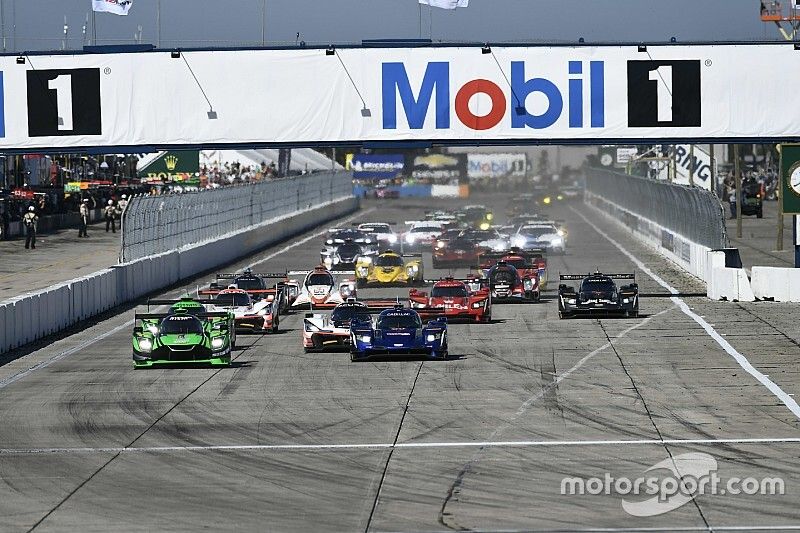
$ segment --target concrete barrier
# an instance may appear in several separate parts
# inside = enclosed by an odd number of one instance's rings
[[[707,296],[711,299],[716,300],[739,301],[746,301],[750,302],[755,301],[755,297],[746,273],[743,269],[739,268],[717,267],[711,267],[710,274],[707,283]]]
[[[752,280],[751,283],[755,297],[759,299],[772,300],[779,302],[800,302],[800,269],[775,267],[764,267],[756,266],[751,269]]]
[[[0,353],[4,353],[88,319],[110,309],[172,285],[181,280],[213,269],[304,232],[318,225],[354,212],[359,208],[358,198],[346,198],[264,222],[219,238],[161,254],[118,265],[38,291],[0,302]]]

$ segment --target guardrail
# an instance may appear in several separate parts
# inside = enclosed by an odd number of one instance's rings
[[[604,169],[592,168],[587,173],[587,191],[651,221],[669,231],[697,244],[713,249],[727,247],[727,240],[724,211],[720,202],[713,193],[701,188],[676,185],[670,183],[614,172]]]
[[[585,201],[605,213],[613,220],[629,229],[638,238],[654,247],[661,253],[697,277],[707,281],[707,255],[710,250],[726,248],[728,241],[725,226],[724,210],[716,196],[704,189],[682,186],[614,172],[603,169],[588,169]]]
[[[295,212],[353,196],[352,183],[352,174],[347,172],[323,172],[275,180],[263,181],[198,192],[153,196],[139,196],[132,198],[123,215],[120,259],[121,263],[178,249],[185,246],[209,240]]]

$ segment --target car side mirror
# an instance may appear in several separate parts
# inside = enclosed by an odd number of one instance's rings
[[[142,326],[137,326],[133,328],[133,331],[134,335],[142,335],[144,331]]]

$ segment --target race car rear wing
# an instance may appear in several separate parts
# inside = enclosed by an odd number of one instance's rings
[[[287,278],[287,272],[269,273],[261,273],[247,272],[245,273],[218,273],[216,276],[217,279],[235,279],[240,277],[251,276],[258,277],[264,279]]]
[[[172,315],[171,313],[164,312],[162,313],[135,313],[135,320],[149,320],[165,318]],[[200,313],[193,313],[190,315],[199,318],[225,318],[229,316],[229,312],[204,312]]]
[[[479,261],[488,260],[499,260],[505,257],[513,255],[518,255],[528,259],[543,258],[547,255],[545,249],[537,248],[523,249],[521,248],[513,247],[508,250],[500,252],[486,252],[479,255]]]
[[[612,279],[629,280],[635,280],[635,274],[607,274],[596,272],[598,273],[578,274],[559,274],[559,279],[563,281],[564,280],[582,280],[588,277],[596,276],[600,276],[607,277]]]
[[[331,275],[346,276],[355,276],[355,271],[328,271]],[[313,270],[309,270],[303,271],[295,270],[297,271],[288,271],[286,274],[290,276],[295,275],[301,275],[305,276],[313,272]]]
[[[178,303],[187,302],[196,302],[202,305],[213,304],[213,300],[209,299],[193,298],[173,299],[148,299],[147,305],[148,309],[152,306],[173,305]]]

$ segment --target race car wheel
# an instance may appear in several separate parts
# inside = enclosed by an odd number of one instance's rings
[[[356,284],[357,288],[365,288],[367,284],[365,280],[361,279],[357,279]]]
[[[350,358],[351,362],[357,362],[362,360],[363,358],[356,352],[350,352]]]

